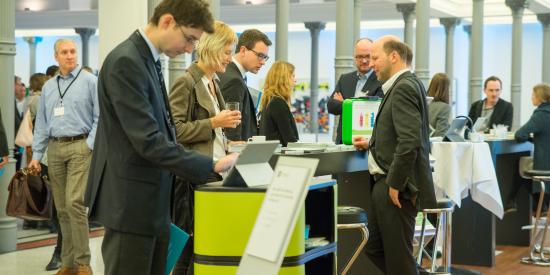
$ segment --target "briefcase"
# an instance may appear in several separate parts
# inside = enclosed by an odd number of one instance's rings
[[[41,177],[39,172],[35,170],[27,168],[23,168],[16,172],[11,181],[8,188],[9,194],[6,209],[6,213],[8,216],[20,218],[27,220],[49,220],[51,216],[51,209],[52,197],[50,189],[47,183],[47,176]]]

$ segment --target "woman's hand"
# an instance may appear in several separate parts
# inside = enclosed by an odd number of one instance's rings
[[[212,128],[220,128],[218,127],[227,128],[236,128],[241,121],[241,115],[240,111],[234,111],[224,110],[220,112],[215,116],[211,118],[210,119],[212,126]]]

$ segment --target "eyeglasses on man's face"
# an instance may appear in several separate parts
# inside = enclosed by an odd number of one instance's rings
[[[256,52],[255,50],[251,49],[250,49],[246,48],[251,51],[256,55],[259,60],[262,60],[267,61],[269,58],[269,56],[263,53]]]
[[[368,61],[370,60],[370,56],[366,55],[356,55],[355,58],[356,60],[361,61]]]
[[[183,29],[183,28],[179,27],[181,28],[179,28],[185,41],[187,44],[191,44],[195,46],[198,44],[198,38],[194,37],[191,35],[186,34]]]

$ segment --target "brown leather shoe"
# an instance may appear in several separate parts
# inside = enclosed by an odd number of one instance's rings
[[[76,271],[76,269],[67,267],[61,267],[55,275],[74,275]]]
[[[90,265],[79,265],[74,274],[77,275],[93,275],[93,273]]]

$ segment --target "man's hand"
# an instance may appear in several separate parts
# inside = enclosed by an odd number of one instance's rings
[[[342,94],[339,92],[335,92],[333,96],[333,99],[337,101],[342,102],[344,100]]]
[[[214,168],[214,172],[218,173],[223,172],[228,170],[235,165],[237,159],[239,155],[238,153],[232,153],[220,159],[219,159],[216,164]]]
[[[39,172],[41,171],[41,166],[39,161],[37,160],[33,160],[29,163],[28,167],[32,169],[34,169]]]
[[[369,140],[364,137],[360,136],[358,137],[354,137],[352,142],[356,150],[367,150],[369,146]]]
[[[3,158],[2,156],[2,161],[0,163],[0,169],[2,169],[8,162],[9,161],[9,157],[8,156],[4,156]]]
[[[399,208],[402,208],[398,197],[399,195],[399,190],[395,189],[390,186],[389,189],[389,196],[393,204]]]

